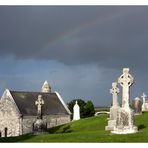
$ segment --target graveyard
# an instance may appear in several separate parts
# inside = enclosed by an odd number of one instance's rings
[[[138,128],[139,132],[131,134],[124,134],[118,135],[120,134],[114,134],[104,130],[106,125],[107,125],[107,119],[109,116],[105,114],[99,115],[99,116],[82,119],[67,124],[52,128],[48,131],[49,133],[50,134],[40,135],[35,135],[29,134],[17,137],[12,137],[2,138],[1,137],[0,142],[28,142],[60,142],[65,143],[74,142],[78,142],[102,143],[106,143],[112,142],[116,143],[121,142],[127,142],[132,143],[132,142],[136,143],[137,142],[139,143],[144,142],[148,142],[148,112],[146,112],[141,115],[136,115],[135,120],[135,124]]]
[[[148,61],[148,41],[147,43],[148,34],[147,30],[148,22],[147,16],[148,12],[148,7],[143,6],[110,5],[112,6],[104,5],[77,6],[73,5],[70,7],[66,5],[60,6],[32,6],[19,7],[1,6],[1,22],[0,27],[1,31],[0,38],[0,68],[1,66],[0,78],[0,143],[82,143],[148,143],[148,89],[147,85],[148,69],[146,64]]]
[[[134,101],[133,107],[131,106],[130,99],[130,87],[134,82],[134,77],[130,73],[128,68],[123,68],[123,73],[118,77],[117,82],[113,82],[110,91],[112,98],[112,105],[109,109],[108,108],[109,112],[105,111],[97,112],[91,117],[83,118],[80,117],[80,110],[79,103],[76,99],[73,109],[73,119],[69,122],[49,128],[43,128],[44,122],[42,115],[42,106],[44,103],[40,94],[38,97],[38,100],[34,103],[38,106],[37,119],[34,125],[37,131],[23,135],[19,136],[9,137],[5,136],[5,138],[0,138],[0,142],[100,142],[98,143],[107,142],[148,142],[148,114],[146,96],[144,93],[141,97],[143,100],[143,105],[140,98],[136,97]],[[123,104],[119,105],[118,98],[118,93],[122,92],[122,103]],[[121,84],[122,91],[118,88],[118,84]]]

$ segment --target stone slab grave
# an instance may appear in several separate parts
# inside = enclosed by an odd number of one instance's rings
[[[110,89],[110,94],[111,92],[113,100],[112,103],[113,101],[112,105],[113,104],[111,108],[110,109],[110,117],[108,122],[108,126],[105,127],[105,130],[113,130],[115,125],[116,125],[117,112],[120,107],[118,102],[118,98],[119,88],[117,86],[117,82],[113,82],[115,83],[112,83],[112,89]]]
[[[129,93],[130,86],[134,83],[134,79],[130,73],[129,72],[129,68],[123,68],[123,73],[118,79],[118,83],[121,85],[122,89],[122,106],[117,112],[116,124],[114,128],[111,132],[115,134],[123,134],[136,133],[138,131],[136,126],[134,124],[134,112],[130,107],[129,103],[130,95],[129,97],[130,91]]]

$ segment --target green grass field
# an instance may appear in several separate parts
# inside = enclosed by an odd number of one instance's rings
[[[106,124],[107,126],[107,121],[108,115],[100,115],[96,117],[92,117],[79,120],[80,121],[75,121],[68,124],[63,125],[49,129],[49,134],[41,135],[33,135],[29,134],[17,137],[1,138],[0,137],[0,142],[64,142],[95,142],[99,143],[110,142],[136,142],[148,142],[148,112],[141,115],[136,116],[135,121],[139,129],[139,132],[134,134],[130,134],[122,135],[112,134],[108,131],[104,131]]]

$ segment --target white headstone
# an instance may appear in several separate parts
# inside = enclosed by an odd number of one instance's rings
[[[45,81],[42,87],[42,92],[45,92],[50,93],[51,91],[51,87],[49,85],[47,81]]]
[[[148,100],[147,102],[146,98],[147,97],[144,92],[142,96],[141,96],[143,100],[142,109],[143,112],[148,111]]]
[[[143,100],[143,103],[147,102],[146,101],[146,97],[147,97],[144,92],[143,92],[142,96],[141,96]]]
[[[77,102],[77,100],[73,108],[73,120],[79,120],[80,118],[80,108]]]

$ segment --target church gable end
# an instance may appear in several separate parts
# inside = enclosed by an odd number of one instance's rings
[[[20,133],[20,116],[21,116],[19,111],[9,91],[10,90],[6,90],[3,95],[0,101],[0,129],[1,137],[18,136]]]

